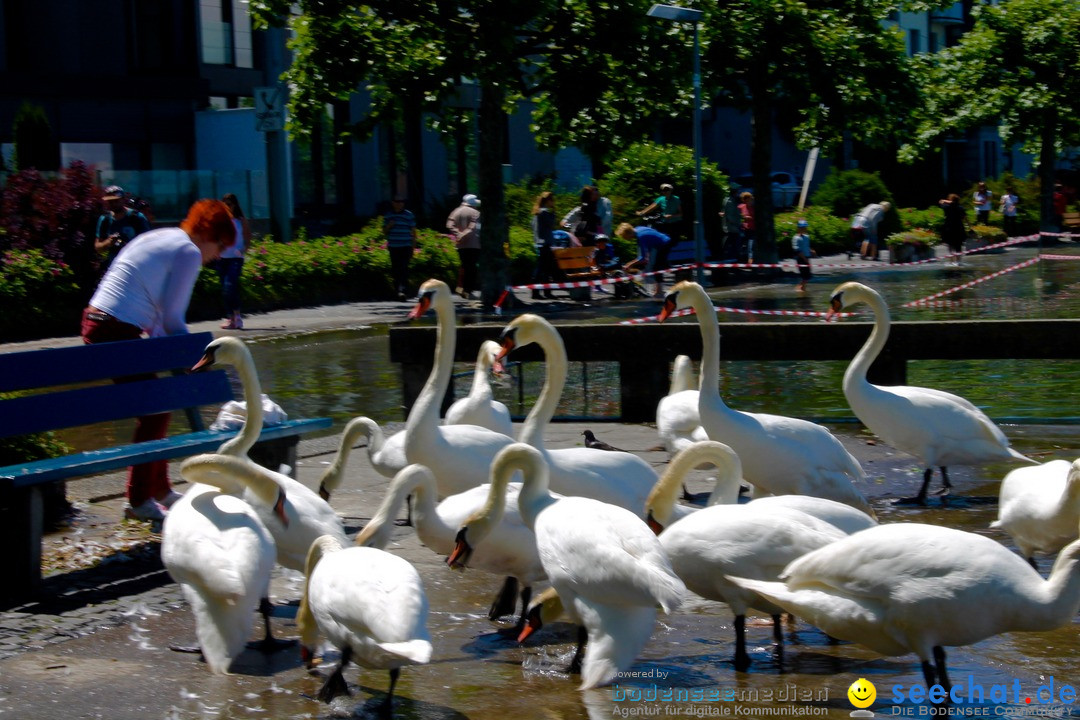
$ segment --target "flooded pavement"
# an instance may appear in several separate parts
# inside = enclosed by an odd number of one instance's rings
[[[395,717],[434,720],[446,718],[500,719],[510,717],[547,719],[598,718],[664,715],[708,717],[787,714],[846,718],[852,709],[846,687],[862,676],[878,686],[874,711],[891,715],[892,686],[923,682],[916,657],[883,658],[853,643],[835,643],[802,621],[786,626],[782,657],[773,645],[771,624],[758,613],[747,627],[750,671],[738,674],[733,667],[734,629],[727,606],[693,597],[674,615],[660,615],[654,634],[627,676],[612,686],[580,693],[577,679],[563,674],[574,649],[574,629],[566,623],[548,624],[521,647],[486,619],[486,610],[502,579],[477,571],[451,572],[440,557],[421,545],[410,528],[398,527],[388,550],[409,560],[420,572],[432,608],[428,623],[435,649],[430,665],[403,668],[396,692]],[[0,615],[0,649],[20,626],[22,646],[0,662],[0,716],[19,718],[297,718],[376,717],[388,687],[388,673],[352,667],[345,673],[353,694],[328,707],[312,699],[322,682],[303,669],[296,648],[267,657],[247,650],[228,676],[212,676],[196,657],[168,651],[169,644],[190,644],[194,632],[193,619],[165,572],[146,558],[132,561],[136,580],[111,578],[95,589],[101,596],[62,610],[29,607]],[[863,463],[870,479],[864,489],[884,522],[929,522],[980,532],[1006,543],[1005,537],[986,528],[996,514],[997,483],[1010,466],[958,467],[950,474],[958,491],[951,507],[893,508],[886,499],[910,494],[921,474],[914,460],[871,441],[852,426],[834,426],[834,430]],[[949,649],[948,663],[953,683],[1021,685],[1021,700],[985,708],[987,715],[1019,715],[1032,709],[1023,701],[1053,677],[1057,692],[1080,681],[1080,622],[1052,632],[998,636],[971,647]],[[352,536],[370,517],[387,482],[372,470],[361,448],[351,458],[347,480],[332,500]],[[1022,453],[1080,457],[1075,428],[1028,425],[1004,428]],[[637,453],[658,468],[666,461],[652,427],[635,425],[589,424],[599,438]],[[294,602],[300,597],[301,575],[277,570],[272,588],[278,635],[296,637]],[[329,459],[324,440],[314,455],[309,448],[299,468],[300,480],[313,487]],[[553,448],[575,446],[586,424],[553,425],[549,434]],[[87,514],[119,516],[119,499],[87,505]],[[70,638],[27,630],[51,622],[67,622]],[[710,486],[707,475],[698,472],[689,484],[700,502]],[[900,711],[917,715],[919,707],[909,703]],[[337,656],[330,650],[322,672]]]

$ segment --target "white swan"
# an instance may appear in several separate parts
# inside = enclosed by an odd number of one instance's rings
[[[501,349],[497,342],[486,340],[481,345],[477,359],[471,388],[468,395],[455,401],[446,412],[443,424],[450,425],[462,424],[481,426],[513,438],[513,428],[509,410],[505,404],[494,399],[488,376]]]
[[[381,504],[355,541],[356,545],[384,549],[390,540],[393,522],[409,494],[413,496],[412,525],[422,543],[438,554],[446,557],[454,550],[458,531],[466,519],[483,507],[487,501],[490,485],[485,484],[446,498],[436,506],[437,490],[435,478],[427,467],[415,464],[406,467],[391,481]],[[521,582],[522,624],[531,594],[532,586],[546,577],[537,552],[535,534],[524,525],[517,508],[517,496],[520,489],[520,483],[512,483],[507,487],[506,511],[498,525],[494,527],[488,542],[477,548],[470,561],[471,565],[485,571],[516,579],[515,584],[496,600],[488,615],[493,620],[514,610],[517,580]],[[509,599],[509,608],[505,608],[504,599]]]
[[[241,484],[249,486],[269,505],[275,507],[280,522],[287,522],[283,511],[285,496],[280,486],[245,462],[238,472],[220,473],[216,462],[208,462],[205,455],[188,458],[181,466],[180,475],[194,484],[171,508],[163,523],[161,554],[163,563],[172,578],[178,583],[194,614],[199,645],[207,664],[214,673],[227,673],[231,663],[243,649],[250,632],[255,610],[266,594],[275,557],[274,543],[271,535],[250,505],[230,493],[239,492]],[[268,632],[270,620],[264,615]]]
[[[328,500],[344,479],[344,471],[353,447],[361,436],[367,437],[367,453],[371,464],[376,471],[386,477],[391,478],[408,464],[405,455],[405,432],[401,431],[386,438],[378,423],[364,415],[349,420],[343,431],[337,453],[320,478],[319,494],[324,500]]]
[[[548,464],[551,489],[557,493],[588,497],[629,509],[635,513],[643,513],[644,504],[658,476],[649,464],[636,455],[623,452],[611,452],[584,447],[546,450],[543,435],[554,413],[565,384],[568,363],[564,344],[556,329],[538,315],[526,314],[513,319],[502,332],[501,341],[504,355],[514,349],[536,342],[545,352],[545,382],[535,404],[524,421],[519,440],[539,450]]]
[[[734,411],[724,403],[719,393],[719,327],[710,298],[698,284],[684,281],[676,285],[666,299],[659,318],[663,321],[677,308],[692,307],[697,315],[703,343],[700,384],[699,411],[702,424],[710,438],[724,442],[733,448],[742,462],[745,479],[764,492],[772,494],[799,494],[827,498],[870,512],[869,503],[851,481],[864,479],[865,475],[859,463],[825,427],[800,419],[769,414]]]
[[[693,372],[690,358],[685,355],[678,355],[674,361],[669,393],[659,401],[656,412],[656,424],[658,433],[665,448],[673,456],[695,442],[707,440],[708,436],[701,424],[698,407],[699,401],[699,392],[693,377]]]
[[[1008,473],[1001,483],[998,518],[990,526],[1007,532],[1017,545],[1021,554],[1038,570],[1034,556],[1035,552],[1052,553],[1057,552],[1068,543],[1077,539],[1080,525],[1080,461],[1054,460],[1037,466],[1018,468]]]
[[[419,574],[406,560],[374,548],[352,547],[345,549],[335,537],[323,536],[312,544],[307,560],[305,589],[296,620],[301,634],[302,656],[310,669],[320,630],[341,653],[341,659],[335,670],[326,680],[318,694],[319,699],[329,704],[337,695],[350,694],[342,673],[350,661],[375,669],[389,669],[390,681],[385,707],[392,707],[394,689],[402,666],[428,663],[433,652],[427,625],[428,603]]]
[[[489,503],[462,526],[454,552],[447,561],[454,568],[468,558],[472,545],[481,545],[505,512],[505,489],[513,472],[522,471],[524,479],[518,498],[519,511],[526,525],[534,530],[541,562],[555,590],[587,630],[588,644],[582,666],[581,690],[608,683],[620,672],[628,668],[651,635],[658,604],[668,613],[680,606],[685,588],[673,571],[656,537],[634,512],[586,497],[553,497],[549,490],[547,466],[539,450],[519,442],[501,451],[492,466]]]
[[[245,473],[249,471],[235,463],[227,462],[228,457],[234,457],[245,463],[253,465],[284,488],[287,498],[284,510],[289,522],[286,526],[275,517],[272,510],[249,485],[243,488],[243,499],[253,506],[274,537],[278,562],[289,569],[303,571],[307,554],[312,542],[321,535],[330,534],[347,543],[341,519],[327,502],[318,494],[290,476],[260,467],[247,458],[247,453],[262,432],[261,387],[251,354],[245,343],[232,336],[215,339],[208,345],[196,369],[222,364],[235,366],[240,376],[248,413],[243,427],[236,437],[222,444],[216,456],[209,456],[204,462],[207,466],[216,463],[215,473]]]
[[[866,372],[887,341],[890,323],[888,307],[876,291],[860,283],[848,282],[835,288],[830,303],[830,315],[861,302],[870,306],[875,316],[874,327],[868,339],[847,368],[843,380],[844,394],[856,417],[886,443],[919,459],[925,467],[923,483],[916,497],[907,499],[924,505],[935,464],[941,468],[945,495],[951,487],[946,470],[947,465],[970,464],[1000,460],[1032,461],[1011,448],[1007,437],[983,412],[964,398],[935,389],[907,386],[878,386],[867,382]]]
[[[832,636],[858,643],[886,656],[916,653],[921,660],[927,688],[937,683],[949,689],[944,647],[970,645],[997,634],[1014,631],[1047,631],[1072,622],[1080,608],[1080,541],[1075,541],[1062,550],[1046,581],[1020,557],[989,537],[944,527],[910,522],[876,526],[836,542],[796,560],[784,572],[780,583],[731,578],[736,583],[756,592]]]
[[[717,475],[715,485],[710,495],[708,505],[729,505],[737,502],[742,471],[741,463],[736,453],[728,446],[715,441],[704,441],[692,444],[673,458],[654,487],[646,503],[645,512],[647,524],[658,534],[671,524],[699,509],[677,504],[677,496],[684,477],[692,469],[706,463],[715,465]],[[877,524],[874,516],[845,504],[823,498],[803,495],[779,495],[758,498],[745,505],[763,513],[771,508],[784,508],[798,510],[834,526],[847,535]]]
[[[456,336],[453,302],[449,288],[444,282],[432,279],[425,282],[420,288],[418,303],[408,317],[417,319],[433,306],[437,318],[436,349],[433,368],[409,414],[405,431],[405,449],[408,462],[426,465],[435,475],[441,496],[458,493],[482,483],[487,476],[491,462],[498,451],[514,441],[508,436],[475,425],[440,425],[439,408],[448,386],[454,359]]]

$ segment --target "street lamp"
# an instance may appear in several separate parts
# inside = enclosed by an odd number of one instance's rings
[[[693,23],[694,32],[693,77],[694,102],[693,115],[693,137],[695,168],[695,212],[694,227],[695,261],[697,265],[697,282],[704,287],[704,270],[703,203],[701,179],[701,129],[700,118],[701,96],[699,36],[699,25],[704,11],[663,4],[654,4],[647,13],[647,16],[675,22],[686,22]]]

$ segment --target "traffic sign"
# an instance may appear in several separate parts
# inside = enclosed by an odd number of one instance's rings
[[[273,132],[285,130],[285,111],[286,91],[283,85],[276,86],[258,87],[254,89],[255,97],[255,106],[256,130],[262,132]]]

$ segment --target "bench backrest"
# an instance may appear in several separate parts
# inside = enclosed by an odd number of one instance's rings
[[[560,269],[570,274],[595,271],[593,258],[596,251],[596,247],[588,247],[553,248],[552,252]]]
[[[129,418],[156,413],[219,403],[232,399],[233,395],[227,375],[220,370],[191,374],[183,373],[197,362],[214,335],[207,332],[186,335],[0,354],[0,392],[42,391],[0,401],[0,437],[5,437]],[[175,373],[154,379],[113,384],[111,379],[163,371]]]

